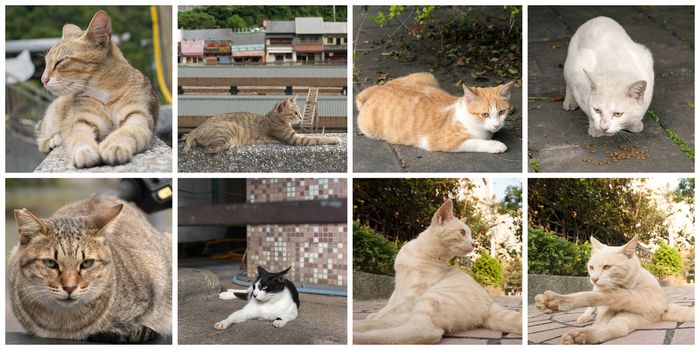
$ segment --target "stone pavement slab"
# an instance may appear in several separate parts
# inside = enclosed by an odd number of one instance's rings
[[[559,344],[563,334],[572,329],[591,325],[593,322],[578,324],[575,320],[584,312],[585,308],[550,314],[545,314],[538,310],[534,304],[528,304],[528,344]],[[694,344],[694,322],[683,323],[662,321],[631,333],[626,336],[608,341],[603,344]],[[685,306],[694,306],[694,286],[686,287],[663,287],[665,294],[673,303]]]
[[[476,329],[451,333],[444,335],[440,345],[449,344],[499,344],[503,345],[508,344],[522,344],[522,334],[510,334],[483,328]],[[353,300],[353,320],[364,320],[369,314],[377,312],[381,309],[388,303],[388,299],[376,299],[374,300]],[[495,298],[498,303],[509,309],[520,312],[522,307],[522,296],[499,296]]]
[[[531,6],[529,10],[529,73],[529,101],[528,106],[530,171],[555,172],[693,172],[694,162],[669,136],[665,129],[672,130],[689,148],[694,149],[694,53],[692,46],[694,38],[694,12],[691,7],[627,6],[595,7],[578,6],[573,10],[567,7]],[[648,115],[644,117],[645,130],[631,138],[615,137],[591,138],[587,133],[587,116],[580,110],[568,112],[563,110],[562,101],[565,91],[563,68],[569,39],[580,25],[589,19],[601,15],[611,17],[620,23],[634,40],[648,47],[654,58],[655,80],[654,96],[649,111],[653,111],[659,118],[659,123]],[[634,148],[647,157],[640,159],[617,159],[606,156],[605,152],[635,153]],[[634,149],[625,152],[621,147]]]
[[[427,40],[419,41],[410,38],[405,29],[399,30],[399,21],[394,21],[382,27],[369,19],[385,8],[371,6],[367,12],[360,6],[354,6],[355,58],[353,92],[355,96],[362,90],[375,84],[380,76],[392,79],[417,72],[432,71],[443,89],[456,96],[463,95],[461,84],[454,84],[460,80],[468,84],[482,86],[492,86],[507,81],[493,77],[484,77],[488,80],[476,82],[470,75],[474,72],[466,65],[462,67],[437,67],[437,61],[434,55],[420,53],[434,52],[435,48],[428,46],[436,43]],[[383,141],[370,139],[361,134],[357,126],[357,111],[354,107],[353,120],[353,171],[358,172],[520,172],[522,168],[522,87],[513,87],[510,101],[515,111],[508,117],[505,127],[493,137],[507,145],[508,150],[503,154],[430,152],[412,146],[393,145]],[[400,62],[383,55],[385,39],[393,33],[396,42],[403,40],[410,41],[416,54],[415,59],[407,62]],[[438,11],[437,18],[450,19],[451,9],[446,6]],[[486,13],[500,9],[494,8],[482,10]],[[408,11],[400,18],[405,18]]]

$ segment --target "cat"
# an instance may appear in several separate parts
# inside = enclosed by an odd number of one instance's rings
[[[159,99],[148,78],[137,69],[132,67],[112,40],[111,18],[102,10],[96,12],[86,30],[82,31],[78,26],[71,24],[64,25],[62,38],[45,56],[46,67],[41,78],[45,88],[58,97],[48,108],[42,122],[38,127],[37,143],[40,151],[46,153],[59,146],[65,144],[71,165],[77,168],[87,168],[103,163],[114,165],[128,163],[134,155],[147,149],[153,137],[159,111]]]
[[[68,204],[57,211],[49,219],[39,219],[26,209],[16,209],[14,213],[19,233],[19,242],[11,251],[8,264],[10,298],[14,314],[26,331],[39,337],[121,343],[140,343],[153,339],[157,334],[168,335],[171,331],[171,234],[160,232],[150,225],[140,209],[115,197],[96,195],[88,199]]]
[[[500,153],[507,151],[507,146],[501,142],[491,139],[494,133],[502,129],[510,108],[509,101],[512,82],[495,87],[480,88],[463,86],[464,96],[460,98],[451,95],[440,88],[436,79],[431,73],[416,73],[389,81],[385,84],[372,86],[360,92],[356,99],[358,110],[358,127],[363,134],[370,138],[381,139],[390,143],[415,146],[430,151],[453,152],[477,152]]]
[[[298,315],[298,309],[300,305],[299,295],[293,283],[284,277],[291,268],[290,267],[280,272],[272,273],[267,271],[259,265],[257,268],[258,275],[253,285],[249,287],[245,293],[240,293],[227,291],[220,294],[221,299],[231,299],[235,297],[249,301],[241,310],[236,311],[225,319],[215,324],[215,329],[222,330],[228,328],[231,324],[240,323],[252,319],[272,320],[273,327],[280,328],[284,327],[287,323],[296,319]]]
[[[353,334],[355,344],[437,344],[445,333],[462,331],[482,327],[504,332],[521,334],[522,330],[522,320],[521,313],[505,309],[496,302],[473,278],[457,267],[449,266],[448,262],[457,256],[463,256],[473,250],[474,244],[469,227],[453,215],[453,205],[451,200],[447,200],[437,211],[432,218],[430,226],[415,239],[409,242],[400,249],[395,261],[395,288],[387,305],[378,312],[354,323]]]
[[[280,102],[265,116],[242,112],[229,113],[209,118],[195,129],[184,137],[183,153],[187,153],[193,145],[205,146],[205,153],[217,153],[240,146],[255,144],[275,144],[282,143],[292,145],[313,145],[336,144],[340,141],[336,137],[314,136],[297,134],[290,125],[301,123],[302,119],[301,111],[296,102],[297,95]]]
[[[566,91],[563,107],[565,111],[572,111],[579,107],[588,116],[589,124],[588,132],[591,137],[612,136],[624,129],[633,132],[641,132],[644,126],[642,120],[651,102],[654,83],[653,59],[649,50],[642,45],[634,42],[617,22],[607,17],[596,17],[581,25],[571,39],[564,68],[564,76],[566,83]]]
[[[642,267],[636,253],[638,239],[636,236],[623,246],[606,246],[591,236],[592,250],[588,265],[590,280],[594,286],[593,290],[565,295],[561,295],[549,290],[535,297],[536,307],[546,313],[570,310],[583,307],[589,307],[584,314],[579,317],[579,322],[590,320],[594,311],[598,313],[595,321],[591,326],[567,331],[562,337],[562,344],[588,344],[599,343],[622,337],[637,329],[643,328],[660,321],[687,322],[694,322],[694,309],[673,304],[667,299],[656,278]]]

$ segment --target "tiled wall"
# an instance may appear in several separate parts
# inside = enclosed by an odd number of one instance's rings
[[[256,265],[264,266],[268,271],[279,271],[292,265],[292,269],[288,275],[291,281],[337,286],[347,286],[347,245],[348,230],[346,224],[314,225],[249,225],[247,229],[248,259],[247,273],[250,278],[256,276]],[[347,199],[346,179],[247,179],[247,201],[251,203],[324,199]]]

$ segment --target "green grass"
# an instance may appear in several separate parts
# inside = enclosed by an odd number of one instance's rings
[[[539,172],[540,170],[540,166],[539,161],[535,158],[531,158],[529,159],[531,168],[536,172]]]
[[[670,139],[681,148],[680,149],[690,158],[693,162],[695,157],[694,154],[694,149],[685,143],[680,136],[679,136],[673,131],[667,128],[661,123],[660,118],[653,110],[649,110],[648,113],[653,120],[662,127],[662,128]]]

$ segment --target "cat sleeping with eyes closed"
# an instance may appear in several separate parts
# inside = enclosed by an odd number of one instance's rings
[[[225,300],[237,298],[248,300],[248,304],[225,319],[215,324],[216,329],[223,330],[227,328],[232,324],[237,324],[252,319],[259,319],[271,321],[273,326],[277,328],[284,327],[288,322],[296,319],[298,315],[298,309],[300,305],[299,296],[297,291],[293,283],[284,277],[291,268],[290,267],[280,272],[273,273],[266,271],[263,267],[257,266],[258,275],[252,286],[251,286],[243,293],[230,290],[220,294],[220,298]]]
[[[636,254],[637,240],[636,236],[626,244],[620,247],[604,245],[591,236],[592,250],[588,265],[588,271],[593,290],[564,295],[548,290],[535,297],[536,307],[546,313],[570,310],[583,307],[589,308],[578,318],[578,322],[589,322],[596,311],[597,315],[594,323],[588,327],[569,330],[562,337],[561,344],[589,344],[600,343],[613,339],[622,337],[638,329],[647,327],[658,321],[689,322],[694,321],[694,308],[672,304],[665,295],[656,278],[642,267]]]
[[[368,137],[384,140],[391,143],[415,146],[430,151],[455,152],[476,152],[501,153],[507,150],[506,144],[492,139],[493,135],[503,127],[510,108],[509,101],[512,82],[495,87],[480,88],[463,86],[464,97],[455,97],[440,88],[435,77],[429,73],[415,73],[388,82],[383,85],[375,85],[364,90],[357,95],[356,102],[358,110],[358,125],[361,132]]]
[[[623,130],[634,132],[640,132],[644,129],[642,120],[651,102],[654,83],[653,60],[650,51],[642,45],[634,42],[617,22],[607,17],[596,17],[582,24],[571,39],[564,68],[564,77],[566,81],[566,93],[563,105],[564,110],[571,111],[579,107],[588,117],[589,123],[588,134],[594,137],[611,136]]]

